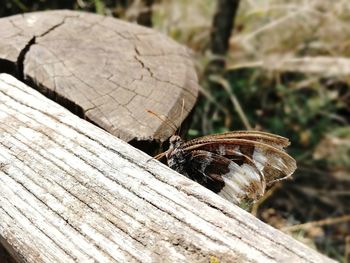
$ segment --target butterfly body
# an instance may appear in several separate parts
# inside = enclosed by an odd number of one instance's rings
[[[288,178],[292,174],[296,168],[295,160],[286,153],[283,148],[290,144],[286,138],[268,133],[253,131],[237,131],[220,134],[205,136],[185,142],[177,135],[173,135],[170,139],[170,148],[164,153],[155,158],[160,159],[165,155],[169,167],[204,186],[225,198],[234,203],[239,203],[244,200],[257,200],[264,194],[266,187],[270,185],[274,182]]]

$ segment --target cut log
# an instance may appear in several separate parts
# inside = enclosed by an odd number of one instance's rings
[[[333,261],[260,221],[250,214],[194,182],[175,172],[147,155],[99,128],[79,118],[7,74],[0,74],[0,242],[16,259],[25,262],[210,262],[329,262]]]
[[[165,140],[175,132],[167,125],[145,111],[148,109],[166,116],[178,127],[192,108],[196,100],[198,91],[197,77],[188,50],[165,36],[153,30],[113,18],[94,14],[71,11],[49,11],[17,15],[0,19],[0,70],[16,75],[21,79],[37,88],[43,93],[81,116],[85,117],[104,129],[126,141],[137,140]],[[184,114],[181,115],[182,100],[185,101]]]

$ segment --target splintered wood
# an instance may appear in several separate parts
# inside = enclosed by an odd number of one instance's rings
[[[26,262],[210,262],[333,262],[327,258],[258,220],[251,215],[194,182],[182,176],[119,139],[72,114],[7,74],[0,74],[0,242],[16,260]]]

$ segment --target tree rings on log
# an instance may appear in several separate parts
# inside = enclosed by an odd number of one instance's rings
[[[197,76],[188,50],[167,37],[153,30],[113,18],[94,14],[71,11],[48,11],[17,15],[0,19],[0,71],[11,73],[77,114],[91,121],[109,132],[126,141],[139,140],[165,140],[175,132],[171,127],[148,113],[147,109],[169,118],[178,127],[194,105],[198,92]],[[184,100],[184,112],[181,117],[181,109]]]

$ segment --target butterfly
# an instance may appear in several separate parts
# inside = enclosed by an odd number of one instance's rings
[[[296,161],[289,155],[284,150],[290,143],[288,139],[280,136],[265,132],[255,131],[233,131],[220,134],[208,135],[187,141],[183,141],[180,136],[176,135],[171,136],[169,149],[154,157],[159,160],[166,158],[168,166],[174,170],[197,182],[233,203],[238,204],[244,201],[255,201],[264,195],[266,189],[276,182],[290,177],[296,169]]]

